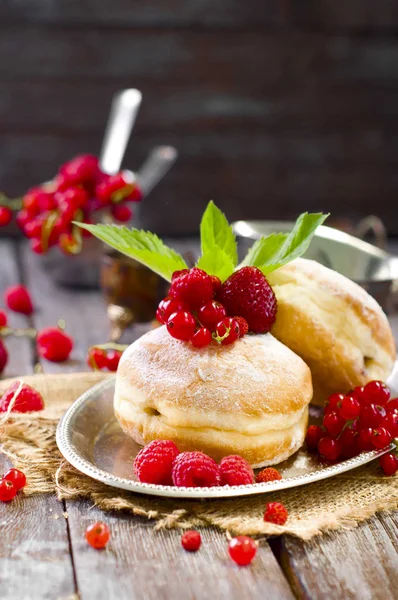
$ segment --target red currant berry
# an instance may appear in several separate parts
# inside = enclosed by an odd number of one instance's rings
[[[57,198],[61,212],[69,211],[74,214],[77,210],[85,208],[88,202],[89,198],[87,191],[80,187],[71,187],[63,192],[57,194]]]
[[[359,450],[362,452],[366,452],[370,451],[374,449],[372,441],[373,430],[370,426],[366,428],[360,429],[357,442]]]
[[[186,311],[181,311],[172,314],[169,318],[167,322],[167,329],[171,336],[179,340],[186,341],[190,341],[195,333],[196,325],[195,319],[192,314]]]
[[[45,253],[45,250],[42,243],[41,239],[32,239],[30,243],[30,247],[33,253],[34,252],[36,254],[41,255]]]
[[[222,285],[222,283],[220,279],[216,276],[214,275],[210,275],[211,278],[213,286],[213,296],[215,297],[220,290]]]
[[[53,362],[63,362],[67,360],[73,348],[73,339],[58,328],[48,327],[39,332],[36,339],[38,352],[41,357]]]
[[[124,204],[117,204],[112,207],[111,212],[114,219],[120,222],[126,222],[130,221],[133,215],[132,211],[129,207]]]
[[[247,536],[239,536],[232,539],[229,543],[229,553],[231,558],[234,562],[240,566],[245,566],[251,563],[255,556],[257,551],[257,545],[255,541],[251,538]]]
[[[39,202],[40,197],[43,192],[42,188],[36,187],[37,188],[32,188],[25,194],[23,198],[23,203],[22,201],[24,211],[32,217],[40,213]]]
[[[101,348],[90,348],[88,352],[87,358],[87,362],[88,366],[95,370],[100,370],[107,367],[107,359],[106,352]]]
[[[390,397],[390,393],[389,389],[383,382],[379,381],[370,381],[364,388],[364,401],[367,403],[372,403],[380,406],[384,406],[388,401]]]
[[[386,414],[386,412],[383,407],[372,404],[366,404],[361,407],[360,420],[360,428],[365,428],[370,427],[374,428],[379,426]]]
[[[85,534],[86,539],[89,545],[96,549],[103,549],[107,544],[110,538],[110,532],[108,527],[105,523],[101,522],[97,522],[87,527]]]
[[[357,418],[360,414],[361,409],[359,401],[355,397],[351,396],[346,396],[342,401],[341,406],[339,410],[339,414],[343,419],[348,420],[352,420]]]
[[[0,310],[0,327],[3,327],[7,326],[7,322],[8,322],[7,316],[5,312]]]
[[[387,414],[381,422],[381,427],[383,427],[391,434],[392,438],[398,438],[398,413],[396,412],[388,412]]]
[[[372,435],[372,441],[373,445],[376,449],[380,449],[384,448],[390,444],[392,440],[391,434],[383,427],[379,427],[374,429]]]
[[[204,327],[201,327],[196,331],[191,340],[192,345],[197,348],[202,348],[209,345],[211,343],[212,339],[212,335],[210,330]]]
[[[157,320],[162,324],[167,323],[168,319],[172,314],[177,312],[186,311],[187,309],[186,305],[178,299],[167,297],[159,303],[157,313],[156,312]]]
[[[342,449],[341,443],[339,441],[328,436],[324,436],[318,443],[318,451],[321,457],[322,457],[328,461],[334,462],[340,457]]]
[[[42,233],[43,221],[39,218],[35,218],[26,224],[24,229],[24,233],[27,238],[31,239],[36,238],[40,238]]]
[[[316,451],[320,440],[324,436],[324,432],[320,426],[316,425],[310,425],[307,430],[305,441],[306,441],[307,449],[312,452]]]
[[[5,300],[9,309],[22,314],[30,315],[33,311],[33,307],[30,295],[26,287],[22,285],[18,285],[7,288],[5,292]]]
[[[4,206],[0,206],[0,227],[8,225],[11,222],[12,218],[12,211],[8,208]]]
[[[207,328],[211,331],[215,331],[217,325],[226,315],[226,311],[223,305],[213,300],[200,307],[198,311],[198,318],[202,325]]]
[[[0,374],[3,372],[8,362],[8,353],[6,348],[3,342],[0,339]]]
[[[91,182],[95,180],[99,172],[98,159],[92,155],[87,154],[77,156],[68,162],[61,166],[59,171],[64,179],[64,183],[70,186]]]
[[[191,552],[194,552],[198,550],[201,544],[201,534],[197,531],[191,530],[184,533],[181,538],[181,543],[184,549]]]
[[[330,436],[337,437],[342,431],[346,421],[335,412],[330,412],[324,416],[323,420],[323,424]]]
[[[109,371],[112,372],[116,372],[121,358],[122,354],[120,351],[114,350],[109,350],[106,356],[106,365]]]
[[[340,408],[342,404],[343,399],[345,398],[345,394],[340,394],[334,393],[336,394],[332,394],[327,400],[326,399],[324,411],[325,415],[331,412],[336,412],[338,413]]]
[[[349,427],[346,427],[342,432],[339,440],[342,446],[342,457],[347,459],[356,456],[359,452],[357,441],[358,437],[358,432],[357,432]]]
[[[12,482],[17,491],[18,490],[19,490],[26,486],[26,478],[25,474],[21,471],[17,469],[11,469],[5,473],[2,480],[6,480]]]
[[[41,194],[39,198],[39,208],[41,212],[50,212],[54,210],[58,207],[58,203],[55,199],[53,194],[46,192]]]
[[[227,317],[220,321],[217,325],[216,330],[216,340],[223,345],[228,345],[233,343],[239,338],[240,334],[240,330],[239,325],[235,318]]]
[[[4,479],[0,481],[0,501],[4,502],[8,502],[12,500],[16,495],[18,490],[17,489],[11,481]]]
[[[393,398],[395,399],[391,399],[386,405],[385,408],[387,412],[391,412],[398,411],[398,398]]]
[[[23,231],[24,231],[26,225],[30,220],[31,219],[31,215],[24,208],[17,213],[16,220],[16,222],[19,228]]]
[[[395,474],[398,470],[398,457],[391,453],[387,453],[379,458],[379,463],[382,469],[386,475],[390,476]]]

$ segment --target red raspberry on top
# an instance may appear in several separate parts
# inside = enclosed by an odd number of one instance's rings
[[[280,503],[276,502],[271,502],[266,505],[266,509],[264,515],[264,521],[272,523],[279,525],[283,525],[286,523],[288,516],[288,512],[284,505]]]
[[[9,309],[13,310],[13,311],[28,315],[32,314],[33,310],[33,306],[30,295],[28,291],[25,286],[21,285],[17,285],[7,288],[5,294],[5,300]]]
[[[14,412],[24,413],[29,412],[40,411],[45,408],[44,401],[40,393],[28,384],[23,383],[22,387],[16,398],[11,411]],[[0,400],[0,412],[7,412],[7,411],[12,400],[20,385],[20,381],[16,381],[8,387],[1,397]]]
[[[211,300],[213,296],[213,285],[211,277],[202,270],[198,268],[194,267],[187,273],[183,273],[179,276],[172,279],[169,294],[171,297],[176,298],[188,305],[190,309],[195,310],[199,308]]]
[[[269,332],[276,319],[277,307],[277,303],[275,295],[266,278],[258,268],[250,266],[242,268],[234,273],[224,282],[218,295],[219,300],[225,307],[229,315],[237,315],[244,318],[247,322],[250,330],[255,333],[264,333]]]
[[[212,458],[201,452],[183,452],[177,456],[173,464],[172,475],[174,485],[180,487],[210,487],[220,485],[220,470],[218,465]]]
[[[134,461],[134,471],[140,482],[162,485],[172,485],[172,469],[173,463],[179,454],[177,446],[170,440],[154,440],[142,449],[137,455]]]
[[[227,485],[231,486],[236,485],[246,485],[254,483],[254,472],[247,460],[238,455],[230,455],[222,459],[219,466],[221,477],[221,485]]]
[[[262,470],[257,474],[256,481],[258,483],[264,483],[277,480],[281,480],[282,479],[282,475],[280,473],[277,469],[271,467],[267,467]]]

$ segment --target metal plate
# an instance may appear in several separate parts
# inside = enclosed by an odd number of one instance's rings
[[[332,465],[324,464],[315,456],[302,449],[278,466],[283,478],[282,480],[259,484],[240,486],[229,486],[206,488],[184,488],[146,484],[138,482],[133,475],[133,463],[140,446],[122,432],[114,415],[113,408],[113,400],[115,377],[97,385],[85,393],[70,407],[60,422],[57,429],[57,444],[62,454],[76,469],[89,476],[110,486],[145,494],[168,497],[191,498],[221,498],[250,495],[274,491],[303,485],[331,477],[363,465],[384,454],[388,449],[365,453],[351,459]],[[396,394],[398,378],[398,368],[396,363],[394,372],[388,383]],[[316,417],[316,413],[319,409],[311,409],[312,417]]]

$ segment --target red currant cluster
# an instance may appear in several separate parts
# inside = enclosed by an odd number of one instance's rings
[[[194,267],[173,273],[169,296],[160,302],[157,310],[156,317],[160,324],[165,324],[170,335],[179,340],[190,342],[197,348],[202,348],[210,344],[213,340],[224,345],[231,344],[248,332],[248,325],[244,318],[240,317],[228,316],[225,308],[221,303],[214,299],[221,288],[221,282],[218,277],[209,275],[199,268]]]
[[[27,238],[31,239],[31,249],[38,254],[46,253],[51,247],[58,245],[65,254],[77,254],[81,249],[82,237],[90,234],[73,225],[73,221],[93,223],[93,213],[104,209],[109,210],[113,218],[120,223],[130,221],[133,213],[127,203],[141,200],[142,195],[135,181],[123,172],[111,176],[104,173],[99,166],[98,159],[91,155],[81,155],[62,165],[53,181],[31,189],[23,197],[22,208],[17,215],[17,223]],[[7,225],[12,217],[10,208],[3,206],[0,209],[0,225]]]
[[[93,346],[89,348],[87,356],[87,363],[90,368],[94,370],[115,372],[118,367],[122,353],[126,346],[119,346],[115,344],[105,344],[98,346]]]
[[[26,484],[26,478],[25,474],[21,471],[17,469],[9,469],[3,476],[0,482],[0,501],[4,502],[8,502],[14,499],[20,489],[21,490]]]
[[[306,441],[308,449],[319,453],[322,458],[332,462],[353,457],[362,452],[386,448],[398,435],[398,398],[390,399],[390,391],[384,383],[379,381],[372,381],[363,387],[357,387],[347,395],[341,394],[332,394],[325,403],[323,422],[322,426],[312,425],[307,429]],[[398,457],[393,453],[387,453],[379,459],[383,471],[388,475],[394,474],[398,469]]]

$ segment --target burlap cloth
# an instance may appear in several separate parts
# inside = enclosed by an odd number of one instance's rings
[[[156,528],[215,526],[232,534],[291,534],[306,540],[328,530],[354,526],[378,511],[398,509],[398,477],[383,477],[376,461],[353,471],[313,484],[274,493],[228,500],[204,501],[187,501],[175,499],[164,499],[125,492],[108,487],[81,474],[64,461],[57,448],[55,440],[55,431],[59,419],[71,403],[86,390],[107,376],[98,372],[66,375],[41,375],[22,377],[24,381],[32,385],[42,393],[47,406],[43,412],[25,415],[13,413],[11,418],[0,420],[0,436],[3,451],[8,455],[14,464],[26,473],[29,484],[24,490],[27,495],[42,493],[56,493],[59,499],[87,498],[104,510],[123,510],[157,521]],[[280,501],[288,508],[289,518],[285,526],[276,526],[263,521],[265,502]],[[10,384],[10,380],[0,382],[0,393]]]

